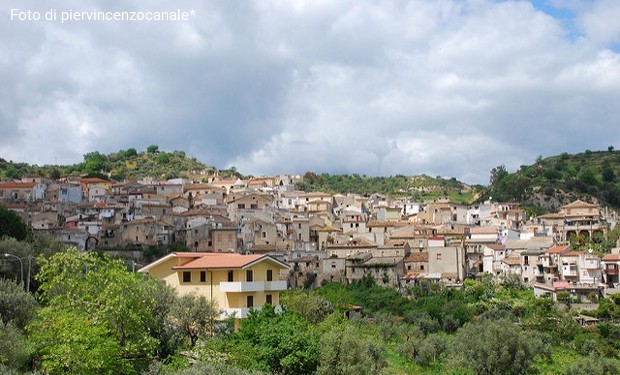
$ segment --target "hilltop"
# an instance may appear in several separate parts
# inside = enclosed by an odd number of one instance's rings
[[[410,176],[399,175],[387,177],[369,177],[365,175],[354,174],[332,175],[325,173],[319,175],[313,172],[308,172],[303,175],[302,181],[295,186],[302,191],[321,191],[333,194],[338,193],[344,194],[351,193],[370,195],[375,193],[393,196],[411,197],[417,201],[423,201],[436,199],[440,197],[450,197],[451,202],[467,204],[475,201],[484,188],[480,186],[471,186],[459,181],[455,178],[447,179],[438,176],[434,178],[426,175]]]
[[[220,175],[225,177],[232,175],[243,177],[233,168],[226,170],[218,170],[214,167],[208,166],[192,157],[188,157],[184,151],[174,151],[170,152],[160,151],[158,146],[154,145],[148,147],[146,151],[138,152],[135,148],[131,148],[106,155],[96,151],[85,154],[83,163],[63,166],[51,165],[39,166],[22,163],[12,163],[0,158],[0,180],[17,179],[24,175],[38,175],[50,178],[56,179],[63,175],[86,175],[90,177],[95,176],[117,180],[121,180],[134,178],[138,179],[149,176],[160,179],[168,179],[182,177],[192,178],[205,172],[213,172],[218,171]]]
[[[562,153],[561,155],[544,158],[538,157],[534,165],[522,166],[515,173],[509,173],[503,165],[496,167],[491,171],[490,182],[485,197],[491,197],[497,201],[513,201],[522,203],[536,208],[540,211],[553,211],[575,199],[582,199],[593,201],[616,208],[620,208],[620,152],[616,151],[610,146],[607,151],[593,151],[587,150],[582,153],[574,154]]]

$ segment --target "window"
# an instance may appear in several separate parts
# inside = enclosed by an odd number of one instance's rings
[[[234,275],[233,271],[228,271],[228,282],[233,282],[234,280],[233,274]]]
[[[271,296],[271,294],[267,294],[266,297],[266,303],[269,304],[273,304],[272,294]]]
[[[256,204],[251,204],[250,207],[252,209],[258,209],[258,205]]]
[[[191,282],[191,272],[189,271],[184,271],[183,274],[183,282],[187,283]]]
[[[421,265],[420,268],[422,270],[424,270],[424,265]]]
[[[248,308],[252,308],[253,306],[253,296],[249,295],[251,296],[247,296],[247,306]]]
[[[273,279],[273,271],[270,269],[268,269],[267,272],[267,281],[272,281]]]
[[[248,282],[252,282],[253,280],[253,271],[251,270],[247,270],[246,273],[246,281]]]
[[[206,282],[206,271],[201,271],[200,274],[200,282]]]
[[[438,260],[442,260],[442,255],[443,254],[439,253],[436,255],[436,259]]]
[[[238,209],[245,209],[245,204],[238,204]]]

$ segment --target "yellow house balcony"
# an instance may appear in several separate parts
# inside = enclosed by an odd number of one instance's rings
[[[247,318],[249,313],[252,308],[244,307],[242,308],[227,308],[221,309],[221,316],[219,316],[223,319],[229,317],[239,318],[243,319]],[[281,305],[275,305],[275,313],[280,313],[283,311]],[[253,310],[260,310],[262,307],[254,307]]]
[[[220,291],[227,293],[255,292],[262,291],[279,291],[287,289],[287,281],[256,281],[252,282],[220,282]]]
[[[228,317],[241,318],[243,319],[248,317],[249,312],[251,308],[225,308],[223,309],[222,310],[222,318]]]

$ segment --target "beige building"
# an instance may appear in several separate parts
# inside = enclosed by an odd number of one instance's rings
[[[281,271],[288,270],[289,266],[267,255],[247,255],[233,254],[173,252],[139,270],[151,276],[162,280],[175,289],[179,296],[194,293],[216,302],[218,307],[222,311],[221,317],[233,316],[237,318],[246,318],[250,310],[260,308],[267,303],[279,308],[280,301],[279,296],[280,291],[287,289],[287,281],[279,279]]]

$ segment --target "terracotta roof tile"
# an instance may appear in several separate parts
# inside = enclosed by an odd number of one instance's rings
[[[176,270],[191,269],[217,269],[240,268],[247,266],[263,258],[268,259],[274,259],[265,255],[245,255],[237,254],[209,253],[202,253],[202,256],[196,259],[190,261],[182,265],[171,267]]]
[[[561,246],[556,246],[551,248],[546,251],[547,254],[561,254],[568,251],[569,250],[569,246],[568,245],[565,245]]]

